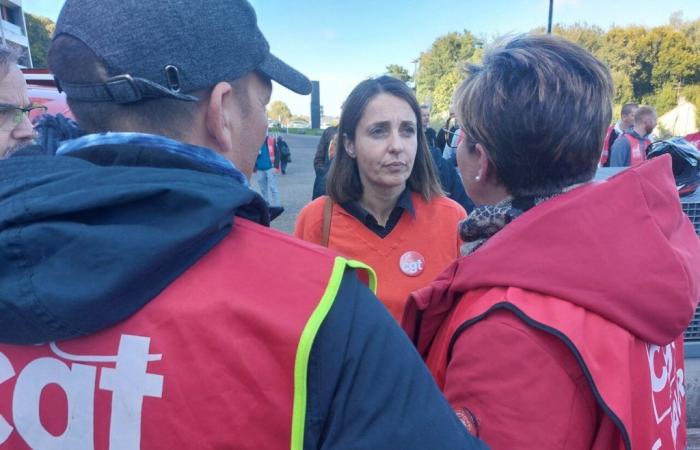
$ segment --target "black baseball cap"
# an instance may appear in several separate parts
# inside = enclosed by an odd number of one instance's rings
[[[311,93],[311,84],[308,78],[270,53],[269,44],[258,27],[255,11],[246,0],[66,0],[56,24],[54,39],[68,35],[84,43],[106,67],[110,78],[102,84],[78,84],[61,78],[61,73],[54,73],[58,85],[70,99],[89,102],[133,103],[144,99],[165,97],[188,101],[197,101],[196,97],[187,94],[223,81],[233,81],[255,70],[295,92],[304,95]]]

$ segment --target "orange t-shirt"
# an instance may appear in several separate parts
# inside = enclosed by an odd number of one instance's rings
[[[377,275],[377,295],[395,319],[400,322],[408,295],[413,291],[428,285],[444,268],[458,257],[461,242],[457,229],[457,224],[467,216],[461,205],[445,197],[438,197],[426,202],[419,194],[411,193],[415,216],[405,210],[394,228],[384,239],[378,236],[339,205],[334,203],[332,213],[328,247],[350,258],[360,260],[374,269]],[[297,218],[294,235],[304,240],[320,244],[322,239],[324,205],[327,197],[323,195],[304,207]]]

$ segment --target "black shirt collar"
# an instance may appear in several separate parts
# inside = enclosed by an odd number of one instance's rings
[[[406,211],[415,217],[415,209],[412,201],[410,188],[406,187],[400,195],[394,208],[391,213],[386,225],[383,227],[379,225],[375,217],[362,206],[359,201],[350,201],[342,203],[341,207],[358,220],[370,230],[382,238],[388,235],[398,223],[403,211]]]

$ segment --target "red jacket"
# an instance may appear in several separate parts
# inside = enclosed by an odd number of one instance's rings
[[[315,334],[334,300],[346,262],[326,250],[308,246],[281,234],[272,239],[267,228],[239,219],[231,234],[136,314],[115,326],[86,337],[35,347],[0,345],[0,442],[9,448],[128,449],[234,448],[239,449],[302,449],[304,437],[308,360]],[[291,261],[285,271],[276,273],[276,283],[269,283],[269,258]],[[260,286],[264,285],[267,295],[260,297]]]
[[[685,395],[682,382],[684,372],[681,335],[693,316],[700,293],[700,240],[679,206],[668,158],[661,158],[623,172],[608,181],[575,189],[530,210],[494,236],[476,252],[457,261],[430,286],[413,294],[402,321],[453,407],[471,422],[478,423],[480,436],[494,449],[536,449],[685,448]]]
[[[700,132],[696,132],[685,136],[685,139],[694,145],[698,148],[700,148]]]

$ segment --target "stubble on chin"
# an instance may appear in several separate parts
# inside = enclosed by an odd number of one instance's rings
[[[33,144],[33,140],[28,140],[19,143],[14,146],[7,149],[2,153],[0,153],[0,160],[2,159],[6,159],[10,157],[15,153],[24,148]]]

